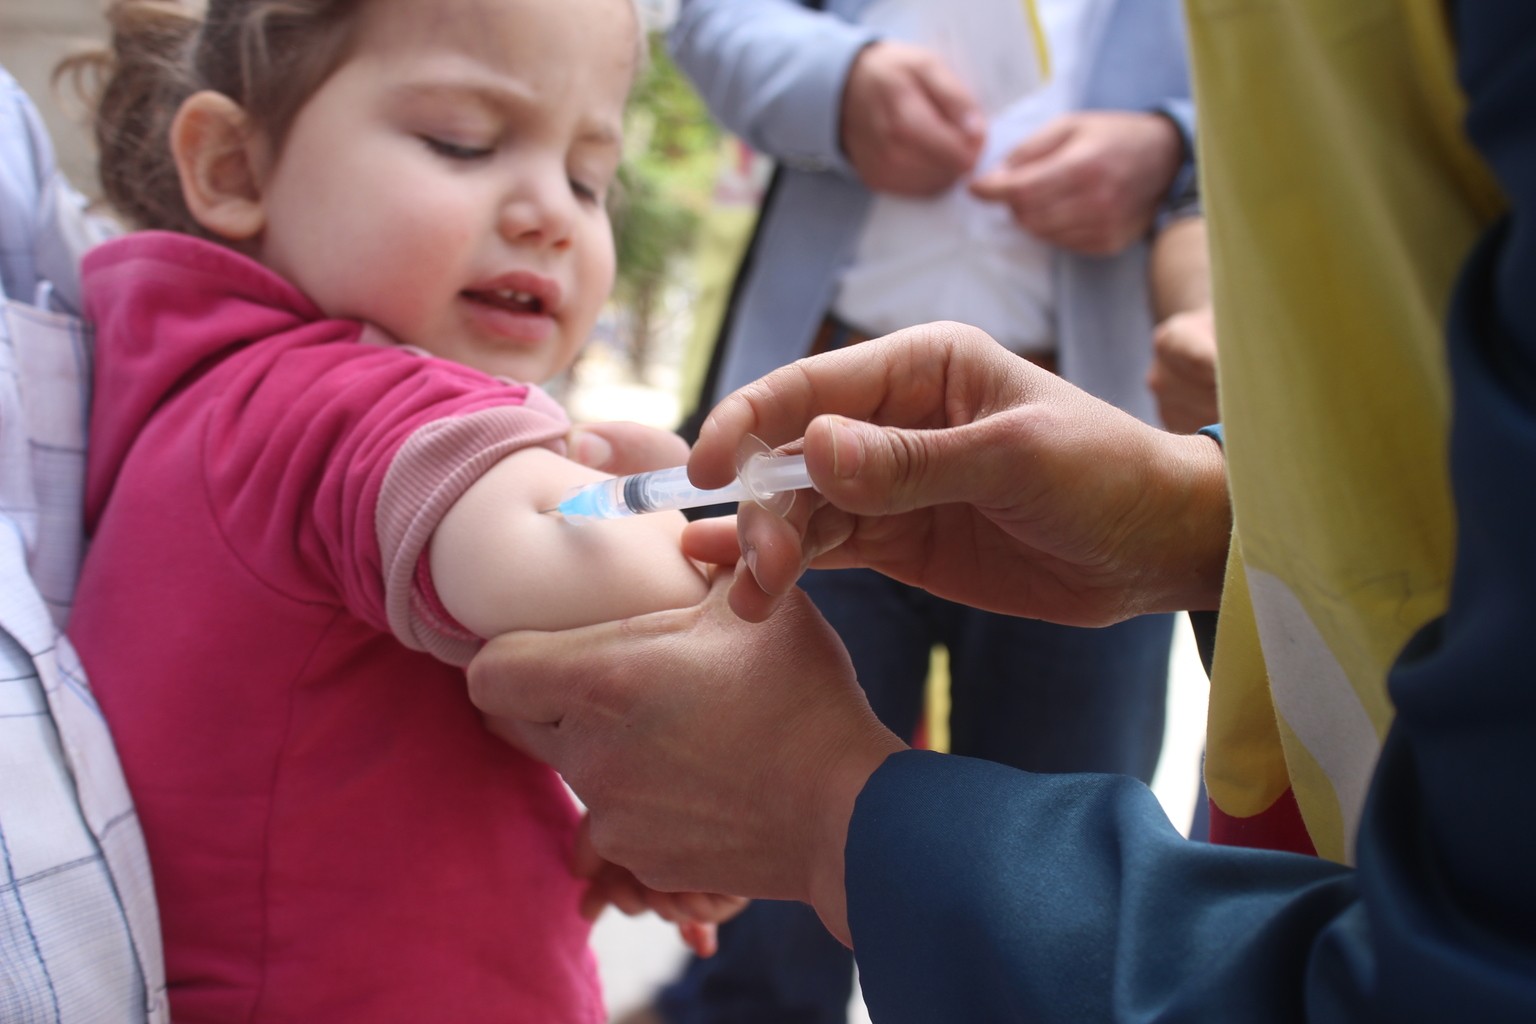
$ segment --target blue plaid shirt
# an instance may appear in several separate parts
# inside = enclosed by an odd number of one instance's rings
[[[142,833],[107,728],[63,631],[82,554],[81,514],[90,374],[89,340],[77,319],[77,256],[100,235],[53,166],[53,153],[36,112],[16,82],[0,68],[0,1019],[8,1024],[169,1021],[159,927]]]

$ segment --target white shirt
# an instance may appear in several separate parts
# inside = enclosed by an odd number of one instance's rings
[[[832,309],[839,320],[876,335],[932,320],[952,319],[978,326],[1017,353],[1055,349],[1053,249],[1016,226],[1007,206],[972,198],[963,182],[941,196],[919,200],[880,194],[874,197],[852,260],[843,273]],[[977,164],[978,175],[993,168],[1019,143],[1055,117],[1075,108],[1082,74],[1082,59],[1099,27],[1099,0],[1036,0],[1050,52],[1050,79],[1033,91],[1004,105],[990,123],[985,148]],[[950,0],[874,0],[860,20],[888,37],[932,47],[947,57],[963,80],[967,58],[953,53],[954,45],[933,26],[963,8]],[[1032,60],[1032,40],[983,36],[971,45],[992,46],[1006,51],[971,55],[975,61]]]
[[[111,738],[72,648],[62,633],[81,557],[86,413],[89,405],[90,351],[80,320],[54,310],[74,295],[76,258],[92,236],[75,197],[55,172],[43,128],[18,85],[0,69],[0,1019],[10,1024],[166,1023],[168,1015],[158,918],[144,841]]]

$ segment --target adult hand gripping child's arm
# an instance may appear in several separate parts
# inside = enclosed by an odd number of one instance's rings
[[[685,461],[688,447],[676,435],[626,423],[600,423],[574,428],[566,441],[571,460],[541,448],[524,449],[507,457],[462,496],[438,527],[430,549],[434,585],[446,608],[466,627],[487,638],[515,628],[558,629],[610,620],[659,609],[697,604],[707,590],[699,568],[682,556],[677,542],[684,521],[679,514],[666,513],[577,527],[543,511],[553,506],[568,487],[606,475],[584,463],[615,475],[661,468]],[[716,925],[738,913],[748,902],[737,897],[703,893],[667,893],[643,885],[632,873],[601,858],[592,848],[585,819],[573,852],[573,871],[590,882],[580,909],[591,920],[610,904],[631,917],[648,910],[676,925],[685,944],[699,956],[711,956],[716,947]],[[543,600],[536,603],[518,599],[536,585]]]

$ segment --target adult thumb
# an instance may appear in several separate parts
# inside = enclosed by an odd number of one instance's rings
[[[814,420],[806,434],[806,456],[818,489],[831,504],[857,515],[889,515],[947,503],[972,501],[979,497],[977,485],[988,477],[980,463],[991,460],[970,426],[921,430],[882,426],[830,415]]]
[[[994,201],[1010,201],[1015,198],[1015,194],[1039,181],[1050,179],[1059,160],[1053,159],[1076,130],[1071,121],[1057,120],[1047,125],[1034,135],[1016,145],[998,165],[970,182],[970,192],[977,198]]]
[[[1022,167],[1052,154],[1070,140],[1077,130],[1076,122],[1068,116],[1051,121],[1031,136],[1018,143],[1004,158],[1004,165],[1011,168]]]

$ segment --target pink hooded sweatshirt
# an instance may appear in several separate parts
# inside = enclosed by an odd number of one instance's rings
[[[185,236],[146,231],[98,247],[83,264],[88,314],[98,327],[86,505],[91,544],[69,629],[115,739],[145,829],[162,914],[173,1017],[178,1021],[424,1022],[527,1021],[596,1023],[604,1018],[569,856],[578,813],[555,774],[489,736],[467,697],[462,666],[479,644],[440,609],[425,568],[425,547],[441,515],[491,464],[527,444],[559,448],[569,423],[544,393],[398,347],[357,322],[327,319],[289,283],[234,251]]]

